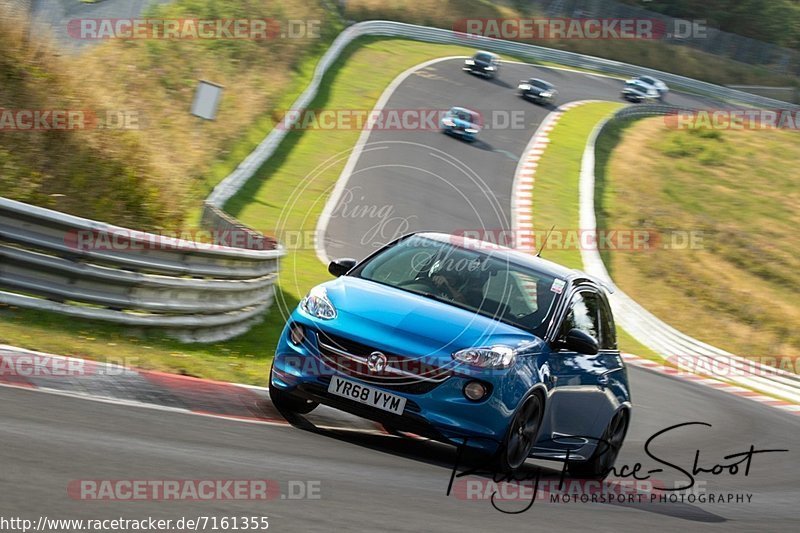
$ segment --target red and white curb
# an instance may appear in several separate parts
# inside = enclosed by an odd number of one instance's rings
[[[565,111],[584,104],[601,102],[597,100],[582,100],[568,103],[560,106],[544,118],[528,144],[518,165],[515,173],[512,196],[512,223],[515,247],[519,250],[532,253],[536,251],[533,214],[533,194],[536,171],[540,160],[550,142],[549,136]]]
[[[800,405],[772,397],[714,378],[693,373],[663,364],[631,354],[621,354],[626,363],[635,366],[713,388],[725,392],[789,412],[796,415],[800,415]]]
[[[533,195],[536,171],[541,158],[550,142],[549,136],[565,112],[570,109],[589,103],[600,102],[596,100],[583,100],[564,104],[546,116],[532,137],[517,167],[514,180],[512,198],[512,223],[515,239],[514,244],[516,249],[529,253],[536,253],[533,211]],[[764,395],[756,391],[732,384],[718,376],[696,374],[659,363],[630,354],[624,354],[623,358],[629,364],[710,387],[786,411],[800,416],[800,405],[787,401]]]
[[[27,350],[0,344],[0,387],[31,389],[47,393],[120,405],[153,409],[260,424],[288,426],[289,422],[271,405],[267,388],[140,369],[114,364]],[[370,421],[321,405],[309,418],[317,428],[338,431],[363,431],[383,434],[383,428]]]

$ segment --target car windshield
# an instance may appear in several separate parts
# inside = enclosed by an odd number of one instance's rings
[[[529,84],[538,88],[548,89],[550,86],[546,82],[539,80],[535,80],[533,79],[529,81]]]
[[[648,84],[654,85],[656,84],[656,80],[652,78],[648,77],[640,77],[639,79],[643,82],[647,83]]]
[[[492,56],[488,54],[484,53],[480,53],[475,55],[474,59],[478,61],[489,63],[492,59]]]
[[[476,247],[463,247],[416,235],[389,247],[358,266],[351,275],[444,302],[518,327],[543,338],[558,294],[563,286],[563,281],[507,259],[503,254]]]
[[[451,110],[450,113],[451,116],[457,119],[468,122],[472,122],[473,117],[472,117],[471,113],[465,110]]]

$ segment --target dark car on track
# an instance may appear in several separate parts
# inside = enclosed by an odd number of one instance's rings
[[[536,78],[531,78],[527,80],[521,80],[518,86],[518,91],[521,97],[539,103],[551,102],[557,96],[558,92],[552,84],[544,80]]]
[[[614,320],[603,285],[585,274],[524,253],[456,235],[417,232],[394,241],[363,260],[341,259],[331,263],[328,270],[338,278],[314,287],[290,316],[277,346],[269,381],[269,391],[274,405],[288,417],[309,412],[321,403],[382,423],[391,433],[409,432],[492,454],[502,470],[515,470],[530,456],[568,462],[568,469],[573,475],[599,477],[608,473],[623,442],[630,419],[631,402],[626,368],[617,346]]]
[[[499,72],[500,66],[500,57],[490,52],[483,51],[479,51],[471,58],[465,60],[463,70],[476,74],[482,75],[491,78],[496,77]]]

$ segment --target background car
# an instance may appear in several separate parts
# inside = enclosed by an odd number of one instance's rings
[[[471,58],[465,60],[463,70],[482,75],[491,78],[496,77],[499,72],[500,66],[500,60],[499,56],[493,53],[484,51],[479,51]]]
[[[554,86],[548,82],[537,78],[531,78],[527,80],[521,80],[518,86],[518,92],[522,97],[533,101],[537,103],[542,103],[552,101],[558,93]]]
[[[621,93],[622,97],[630,101],[639,103],[647,101],[659,100],[659,93],[654,87],[646,83],[636,79],[632,79],[627,81]]]
[[[313,288],[290,316],[278,344],[271,371],[269,389],[274,405],[289,417],[312,410],[321,403],[382,423],[391,431],[407,431],[452,444],[461,444],[494,456],[502,470],[515,470],[531,455],[560,461],[569,456],[568,468],[574,475],[603,477],[614,462],[627,430],[631,406],[626,369],[617,347],[613,316],[603,287],[584,274],[531,255],[456,236],[436,233],[417,233],[400,238],[358,264],[352,259],[333,261],[328,270],[339,278]]]
[[[669,91],[668,86],[662,81],[655,78],[651,76],[640,76],[635,79],[641,81],[653,87],[657,90],[659,94],[659,98],[663,100],[666,96]]]
[[[443,132],[459,136],[469,141],[474,141],[480,130],[480,116],[477,112],[461,107],[453,107],[444,114],[440,124]]]

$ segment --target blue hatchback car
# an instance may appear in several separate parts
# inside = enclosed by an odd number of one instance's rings
[[[468,141],[474,141],[480,130],[480,116],[477,112],[461,107],[453,107],[443,114],[441,121],[441,127],[443,132],[449,134],[459,136]]]
[[[456,445],[465,445],[493,455],[503,470],[515,470],[529,457],[566,461],[572,475],[602,477],[610,470],[624,439],[630,419],[631,403],[626,369],[617,347],[613,317],[603,287],[586,275],[540,258],[484,242],[442,233],[416,233],[397,239],[359,263],[349,258],[331,262],[328,270],[338,278],[313,288],[290,316],[278,344],[270,376],[270,394],[275,406],[286,415],[307,413],[322,403],[381,423],[391,431],[411,432]]]

